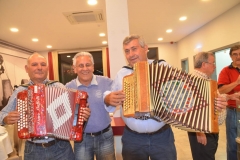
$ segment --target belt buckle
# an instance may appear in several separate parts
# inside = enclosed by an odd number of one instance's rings
[[[44,145],[48,143],[42,143],[42,147],[44,148],[48,148]]]
[[[90,136],[94,137],[96,136],[92,133],[91,132]]]

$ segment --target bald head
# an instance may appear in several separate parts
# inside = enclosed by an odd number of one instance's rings
[[[46,58],[41,55],[38,53],[33,53],[33,54],[29,56],[27,60],[27,64],[25,65],[25,69],[29,76],[30,80],[31,80],[36,84],[42,83],[47,77],[48,71],[48,67]]]

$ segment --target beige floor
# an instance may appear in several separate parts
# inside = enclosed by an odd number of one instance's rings
[[[174,133],[175,139],[175,143],[177,151],[177,160],[192,160],[191,152],[188,138],[187,133],[188,132],[172,127]],[[219,142],[217,152],[215,158],[217,160],[226,160],[226,139],[225,128],[225,124],[224,124],[219,127],[220,132],[219,135]]]

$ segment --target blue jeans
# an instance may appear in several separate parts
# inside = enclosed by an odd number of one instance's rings
[[[25,145],[24,156],[24,160],[74,160],[74,155],[72,147],[69,141],[59,140],[53,145],[45,148],[41,146],[38,146],[27,141],[26,141]]]
[[[174,142],[174,136],[171,127],[169,127],[169,128],[162,132],[153,134],[141,134],[132,132],[125,128],[124,131],[122,138],[122,142],[123,146],[122,151],[123,160],[149,160],[149,158],[152,160],[175,160],[177,159],[176,150]]]
[[[227,160],[237,160],[237,144],[235,139],[237,138],[237,112],[234,110],[227,108],[226,125],[226,130],[227,146]]]
[[[83,141],[81,142],[74,142],[74,147],[75,159],[78,160],[94,160],[94,155],[95,155],[97,160],[114,160],[116,159],[115,156],[114,141],[112,129],[111,127],[108,131],[100,135],[96,136],[87,135],[85,132],[83,135]]]

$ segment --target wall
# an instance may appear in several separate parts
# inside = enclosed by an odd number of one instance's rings
[[[190,74],[193,70],[193,55],[194,55],[199,51],[208,51],[212,50],[228,45],[235,43],[240,41],[240,34],[239,30],[240,26],[240,23],[238,23],[239,19],[240,11],[240,4],[239,4],[212,21],[186,37],[178,42],[177,47],[177,51],[179,60],[178,60],[177,64],[180,68],[181,63],[180,59],[189,58],[189,68]],[[197,49],[195,48],[199,45],[203,47]]]
[[[26,63],[26,60],[29,55],[25,53],[18,51],[13,50],[1,47],[0,48],[0,54],[3,58],[3,61],[2,65],[4,68],[4,73],[1,74],[0,89],[0,106],[2,106],[2,100],[7,98],[11,95],[14,85],[20,85],[22,79],[29,79],[24,67]],[[8,79],[10,79],[10,82],[12,83],[9,83]]]

